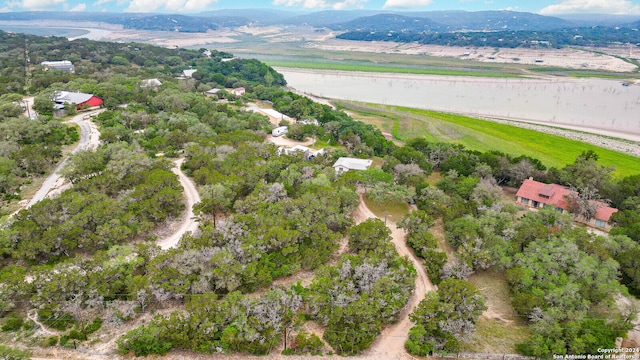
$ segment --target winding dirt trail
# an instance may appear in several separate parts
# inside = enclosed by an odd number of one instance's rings
[[[37,311],[36,309],[31,309],[27,314],[27,319],[32,321],[40,328],[37,331],[41,332],[44,336],[58,335],[58,333],[57,332],[53,332],[49,330],[38,320]]]
[[[421,260],[408,248],[405,241],[406,233],[404,230],[396,227],[396,223],[388,221],[387,224],[391,231],[392,240],[399,255],[408,257],[413,264],[417,272],[417,276],[415,284],[415,289],[407,304],[400,314],[400,320],[396,323],[384,329],[369,350],[357,358],[372,359],[413,359],[403,347],[412,324],[408,316],[414,309],[424,298],[427,291],[434,291],[436,290],[429,279]],[[377,218],[377,216],[370,211],[364,202],[363,198],[363,194],[359,191],[360,203],[353,216],[357,224],[369,218]]]
[[[95,150],[99,144],[99,140],[100,134],[97,127],[90,119],[91,116],[96,115],[106,110],[104,109],[100,109],[93,111],[79,114],[75,116],[69,121],[78,124],[81,130],[80,136],[80,140],[76,148],[72,150],[71,154],[74,154],[81,150]],[[51,195],[55,189],[59,189],[63,186],[65,181],[58,173],[66,164],[68,157],[66,157],[45,180],[41,187],[25,207],[28,208],[40,201]]]
[[[184,158],[182,158],[174,161],[175,166],[172,171],[179,176],[179,180],[183,188],[186,199],[186,210],[183,215],[178,230],[172,234],[157,242],[158,245],[164,250],[166,250],[177,246],[183,234],[189,231],[193,233],[198,229],[198,223],[195,218],[193,210],[193,205],[201,200],[198,192],[193,182],[182,172],[181,168]]]

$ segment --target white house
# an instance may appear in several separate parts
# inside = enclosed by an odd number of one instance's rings
[[[244,87],[238,87],[240,88],[235,88],[231,90],[231,93],[236,96],[241,96],[245,95],[245,91],[246,91]]]
[[[372,160],[368,159],[359,159],[355,158],[341,157],[334,163],[333,167],[338,174],[340,174],[350,170],[366,170],[372,165]]]
[[[281,155],[283,154],[288,155],[295,155],[296,153],[300,153],[304,155],[304,159],[306,160],[310,157],[311,149],[307,147],[300,145],[296,145],[295,147],[289,148],[279,147],[278,150],[278,154]]]
[[[197,72],[197,69],[185,69],[187,70],[183,70],[182,75],[186,78],[192,78],[194,73]]]
[[[48,69],[53,69],[66,72],[73,73],[75,72],[75,68],[72,62],[68,60],[63,60],[61,61],[44,61],[40,64]]]
[[[303,154],[306,161],[320,155],[325,155],[325,149],[315,150],[309,148],[301,145],[295,145],[294,147],[290,148],[278,147],[278,154],[281,155],[283,154],[288,155]]]
[[[272,134],[274,137],[281,136],[288,133],[288,127],[286,126],[280,126],[282,127],[278,127],[272,130]]]

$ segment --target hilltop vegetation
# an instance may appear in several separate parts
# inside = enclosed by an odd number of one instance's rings
[[[586,150],[568,164],[550,169],[536,157],[492,151],[472,151],[459,144],[440,143],[417,137],[400,147],[385,139],[379,129],[354,120],[345,113],[284,90],[283,76],[256,60],[233,59],[232,54],[179,49],[171,50],[138,44],[121,44],[26,37],[32,65],[52,56],[76,62],[75,75],[29,66],[30,81],[25,84],[19,75],[26,63],[11,56],[23,52],[25,36],[0,33],[4,79],[9,86],[0,104],[7,111],[1,119],[3,150],[0,154],[3,206],[15,205],[25,184],[48,171],[63,155],[46,157],[31,171],[27,164],[47,149],[59,149],[77,139],[77,131],[53,115],[49,97],[54,90],[78,90],[104,97],[106,110],[93,119],[100,127],[100,146],[94,151],[80,151],[70,157],[62,173],[70,186],[60,194],[4,219],[0,232],[0,339],[37,350],[41,347],[92,347],[103,338],[116,338],[120,354],[163,354],[175,349],[197,352],[267,354],[285,348],[284,354],[360,354],[370,347],[385,328],[398,320],[415,287],[416,269],[408,258],[399,256],[391,240],[389,227],[381,219],[368,219],[356,225],[351,214],[360,202],[359,189],[377,206],[413,203],[419,208],[397,224],[408,232],[407,242],[422,258],[431,280],[441,287],[414,309],[407,350],[414,354],[455,353],[474,332],[485,305],[478,289],[464,280],[474,271],[491,270],[506,274],[515,310],[532,329],[533,337],[517,346],[522,353],[543,357],[558,354],[585,354],[610,344],[631,328],[632,315],[616,308],[612,295],[640,289],[635,255],[639,252],[640,174],[612,180],[612,169],[599,163],[599,154]],[[577,206],[567,215],[549,209],[519,217],[517,206],[503,200],[501,185],[519,186],[527,177],[574,186],[594,199],[608,199],[621,210],[613,219],[615,236],[602,238],[572,226],[572,216],[587,215],[594,209]],[[302,156],[281,154],[266,136],[273,126],[267,117],[246,110],[245,103],[263,101],[295,120],[287,137],[303,140],[310,137],[328,146],[327,154],[306,161]],[[199,224],[198,232],[185,234],[177,246],[163,250],[155,243],[183,213],[182,193],[170,158],[184,158],[182,169],[197,186],[202,200],[194,208]],[[337,175],[331,164],[340,156],[374,158],[377,165],[368,170]],[[36,96],[40,117],[29,121],[15,103],[27,90]],[[450,261],[430,231],[435,219],[441,219],[454,254]],[[156,89],[141,87],[141,80],[155,76],[164,83]],[[244,86],[246,94],[239,97],[221,89]],[[192,78],[175,79],[189,66],[197,70]],[[427,176],[436,170],[443,176],[432,186]],[[213,98],[201,93],[214,87],[222,90]],[[49,330],[45,334],[35,319]]]

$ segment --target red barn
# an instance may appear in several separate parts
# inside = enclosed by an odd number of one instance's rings
[[[77,111],[86,106],[91,107],[98,107],[103,104],[103,100],[100,98],[92,94],[79,93],[75,92],[60,91],[55,94],[53,101],[57,104],[53,106],[58,109],[63,109],[66,104],[76,104]]]

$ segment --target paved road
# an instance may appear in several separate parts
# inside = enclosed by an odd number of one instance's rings
[[[175,167],[171,170],[178,175],[180,183],[183,187],[185,196],[187,201],[185,215],[184,213],[179,227],[177,231],[171,235],[161,240],[156,243],[164,250],[177,246],[183,234],[189,231],[193,233],[198,229],[198,223],[195,219],[193,211],[193,207],[195,203],[200,202],[200,197],[198,192],[192,181],[182,172],[180,168],[184,158],[182,158],[175,161]]]
[[[71,153],[75,153],[81,150],[95,150],[99,143],[99,132],[95,124],[89,120],[83,118],[100,113],[104,111],[103,109],[93,111],[76,115],[70,122],[78,124],[81,130],[79,143]],[[47,197],[48,194],[54,189],[61,186],[64,181],[58,173],[66,164],[68,157],[66,157],[47,178],[25,208],[28,208]]]

